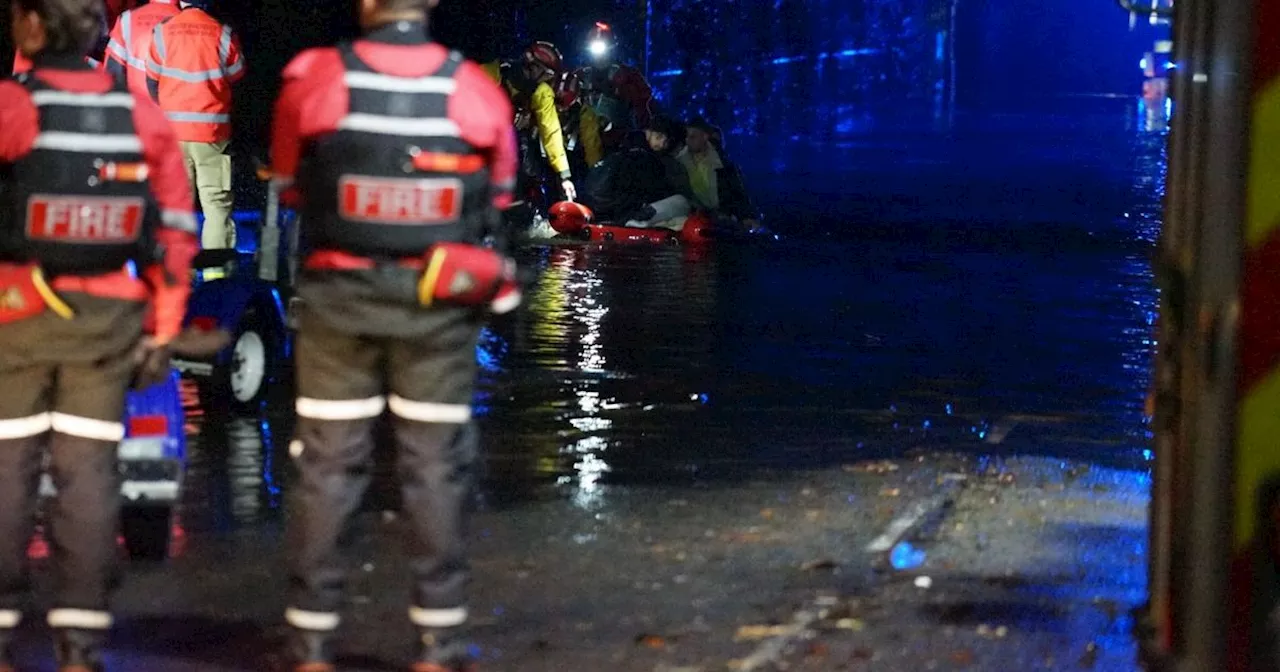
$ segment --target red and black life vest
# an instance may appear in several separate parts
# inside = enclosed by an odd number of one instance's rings
[[[300,166],[298,184],[304,195],[303,236],[310,249],[335,249],[375,258],[416,256],[438,242],[476,242],[483,234],[483,215],[488,204],[488,170],[474,147],[461,138],[459,128],[448,116],[448,102],[457,84],[455,76],[463,58],[452,51],[441,67],[430,75],[413,78],[392,76],[375,71],[360,60],[348,43],[339,48],[345,67],[344,79],[349,92],[349,108],[337,131],[312,144]],[[426,168],[413,158],[420,155],[458,158],[459,164],[480,164],[473,171],[448,170],[448,161],[438,162],[436,169]]]
[[[24,82],[38,111],[39,130],[29,154],[10,165],[3,205],[8,216],[0,236],[0,256],[13,261],[37,261],[51,274],[90,275],[118,270],[131,260],[143,260],[154,252],[152,240],[157,213],[146,181],[102,181],[103,166],[143,163],[143,146],[133,121],[133,95],[120,83],[105,93],[70,92],[51,87],[36,77],[27,77]]]

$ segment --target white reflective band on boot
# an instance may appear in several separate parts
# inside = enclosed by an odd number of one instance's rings
[[[425,609],[417,607],[409,607],[409,619],[415,626],[429,628],[443,628],[460,626],[466,623],[469,614],[465,607],[459,607],[448,609]]]
[[[22,612],[14,610],[0,610],[0,629],[12,629],[17,627],[22,620],[23,615]]]
[[[288,608],[285,613],[286,622],[295,628],[312,631],[329,631],[334,630],[340,625],[340,614],[332,612],[318,612],[306,611],[293,608]]]
[[[67,435],[96,440],[118,442],[124,438],[124,427],[122,423],[88,418],[56,412],[51,414],[51,422],[53,431]]]
[[[48,612],[47,621],[50,628],[63,628],[101,630],[109,629],[114,622],[109,612],[75,609],[53,609]]]
[[[456,424],[462,424],[468,422],[471,417],[471,407],[466,404],[445,404],[439,403],[410,401],[393,394],[388,397],[388,406],[393,414],[404,419],[427,423]]]
[[[46,412],[22,418],[0,420],[0,439],[15,439],[36,436],[48,431],[52,428],[52,421],[50,413]]]
[[[366,399],[346,400],[328,400],[299,397],[296,401],[295,408],[297,415],[304,418],[341,421],[371,418],[379,416],[386,407],[386,399],[380,396]]]

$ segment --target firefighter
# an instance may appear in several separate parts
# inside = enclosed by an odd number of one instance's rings
[[[153,101],[132,95],[106,73],[92,70],[82,58],[101,33],[102,0],[13,0],[13,33],[19,49],[35,63],[24,81],[0,80],[0,207],[0,325],[0,510],[0,670],[13,671],[6,646],[23,616],[28,590],[27,546],[32,534],[43,451],[48,447],[50,473],[59,494],[49,514],[55,592],[47,620],[55,635],[60,672],[102,671],[101,648],[112,620],[107,598],[115,567],[119,492],[116,445],[123,436],[124,395],[133,378],[144,384],[168,375],[168,350],[181,325],[189,288],[186,279],[197,248],[191,193],[174,133]],[[152,334],[143,334],[150,299]]]
[[[100,37],[90,49],[84,59],[92,68],[105,68],[105,56],[107,45],[107,29],[114,24],[115,18],[132,5],[133,0],[112,0],[106,3],[106,13],[102,18],[102,24],[104,28]],[[22,53],[20,49],[15,49],[14,60],[11,70],[13,75],[20,75],[30,71],[33,67],[30,59]]]
[[[550,168],[558,177],[562,191],[568,200],[576,199],[576,191],[565,147],[564,133],[556,107],[556,102],[552,84],[563,68],[563,59],[558,49],[552,43],[540,41],[532,44],[524,50],[519,63],[493,61],[483,66],[485,72],[507,92],[515,109],[515,125],[519,135],[520,161],[518,197],[524,199],[540,185],[540,177]]]
[[[197,191],[204,217],[200,240],[204,249],[234,248],[236,231],[233,223],[232,162],[229,152],[231,134],[232,86],[244,76],[245,64],[238,39],[230,27],[222,24],[209,13],[212,0],[180,0],[180,13],[158,23],[153,32],[146,63],[148,87],[173,126],[181,146],[189,178]],[[221,273],[220,269],[210,269],[204,279],[212,279]]]
[[[140,8],[123,11],[110,33],[107,51],[107,70],[119,79],[126,80],[131,91],[139,95],[149,96],[146,62],[150,52],[153,31],[159,23],[179,13],[177,0],[151,0]]]
[[[476,446],[469,428],[477,339],[486,314],[513,310],[520,301],[514,266],[504,254],[475,244],[500,225],[500,209],[510,205],[516,167],[513,110],[502,90],[476,65],[428,39],[426,23],[436,0],[357,0],[363,34],[356,41],[302,52],[286,68],[273,124],[271,162],[286,204],[298,208],[309,250],[302,261],[296,354],[298,427],[291,451],[301,479],[292,496],[289,533],[290,591],[285,618],[290,627],[288,654],[296,671],[332,671],[334,637],[339,626],[346,571],[337,543],[368,486],[375,422],[388,409],[394,431],[406,519],[412,536],[409,565],[414,584],[408,618],[420,634],[414,672],[451,672],[467,668],[465,585],[469,576],[462,518],[470,497]]]
[[[565,147],[568,155],[572,173],[585,181],[589,169],[603,160],[603,150],[598,119],[593,108],[584,104],[581,94],[581,83],[576,72],[567,71],[560,74],[555,84],[556,105],[565,139]]]
[[[598,22],[592,30],[588,43],[592,64],[578,71],[585,100],[596,111],[602,131],[605,151],[609,152],[625,146],[629,135],[646,127],[655,111],[652,89],[641,72],[634,67],[617,61],[617,43],[612,29],[608,24]]]

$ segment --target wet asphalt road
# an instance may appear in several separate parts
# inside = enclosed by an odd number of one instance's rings
[[[1147,428],[1141,411],[1156,298],[1147,261],[1158,226],[1162,141],[1108,117],[1074,129],[958,133],[948,138],[874,138],[820,158],[800,148],[759,162],[753,182],[784,237],[704,250],[537,246],[524,253],[544,271],[524,313],[493,324],[477,353],[483,371],[475,403],[486,446],[485,484],[474,528],[476,634],[485,670],[717,670],[1136,669],[1125,613],[1143,597]],[[236,418],[208,414],[191,398],[192,463],[182,516],[183,545],[167,565],[131,568],[121,593],[115,670],[270,670],[283,598],[279,505],[291,479],[285,450],[292,423],[283,387],[261,414]],[[344,651],[351,671],[396,669],[408,645],[394,490],[387,470],[366,506]],[[33,631],[23,638],[24,656],[51,669]]]

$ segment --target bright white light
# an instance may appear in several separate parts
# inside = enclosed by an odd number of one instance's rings
[[[593,56],[603,56],[608,50],[608,45],[603,40],[595,39],[590,42],[588,47],[590,52]]]

